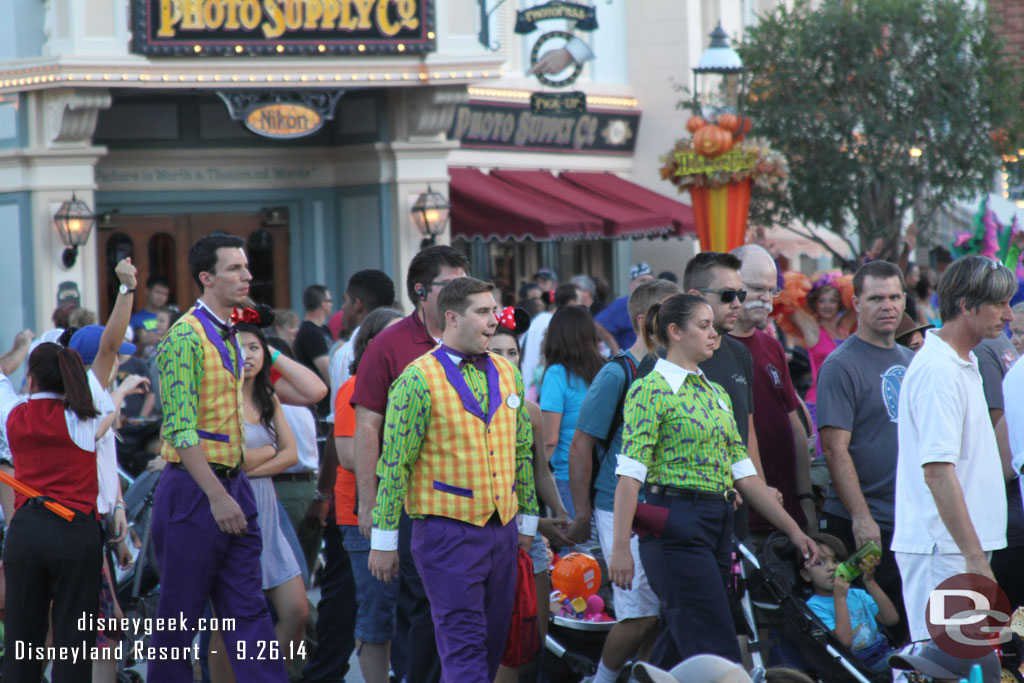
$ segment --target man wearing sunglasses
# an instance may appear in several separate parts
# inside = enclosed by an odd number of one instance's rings
[[[772,310],[774,296],[778,295],[776,266],[769,252],[757,245],[744,245],[732,251],[732,255],[741,260],[740,275],[741,288],[747,292],[730,335],[747,347],[753,360],[753,396],[757,409],[753,423],[765,480],[782,494],[784,508],[805,530],[816,530],[814,504],[810,483],[810,462],[807,437],[797,411],[802,409],[791,379],[784,349],[778,341],[762,331]],[[756,541],[772,531],[771,525],[754,511],[750,513],[750,532]]]
[[[684,272],[684,289],[689,293],[704,297],[713,310],[714,316],[713,326],[719,335],[719,346],[712,357],[699,365],[709,379],[721,385],[729,395],[740,436],[759,475],[763,478],[753,420],[753,362],[750,352],[743,343],[726,335],[734,329],[748,292],[743,289],[740,274],[741,261],[731,254],[715,252],[702,252],[693,257],[688,263]],[[739,539],[744,539],[749,535],[747,507],[743,505],[735,512],[734,531]]]

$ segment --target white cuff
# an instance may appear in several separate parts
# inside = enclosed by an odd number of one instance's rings
[[[617,454],[617,464],[615,472],[616,476],[627,476],[636,480],[642,483],[646,481],[647,467],[637,460],[628,457],[622,454]]]
[[[382,530],[374,527],[371,532],[371,549],[381,551],[395,551],[398,547],[398,530]]]
[[[516,517],[517,528],[520,535],[535,536],[537,531],[539,517],[534,515],[518,514]]]
[[[1024,451],[1018,453],[1014,453],[1012,458],[1011,465],[1014,472],[1015,476],[1020,476],[1024,467]]]
[[[588,45],[578,37],[573,37],[564,47],[570,54],[576,63],[578,64],[595,59],[595,55]]]
[[[731,470],[733,481],[752,476],[757,476],[757,471],[752,461],[749,457],[731,465]]]

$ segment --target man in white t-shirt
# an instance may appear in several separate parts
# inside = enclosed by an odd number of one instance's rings
[[[975,355],[971,350],[983,339],[996,337],[1013,317],[1008,302],[1018,288],[1014,273],[990,258],[974,255],[961,258],[948,267],[937,286],[943,328],[931,331],[907,371],[899,398],[899,449],[896,480],[894,535],[892,545],[903,581],[903,591],[912,641],[928,640],[926,609],[931,591],[941,582],[957,574],[976,573],[995,580],[989,563],[991,551],[1005,547],[1007,511],[1005,497],[997,494],[1004,486],[1001,464]]]

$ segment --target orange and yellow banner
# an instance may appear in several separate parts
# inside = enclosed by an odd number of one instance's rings
[[[717,188],[697,187],[689,187],[699,240],[703,251],[727,252],[743,244],[745,239],[751,190],[750,179],[736,183],[730,183]]]

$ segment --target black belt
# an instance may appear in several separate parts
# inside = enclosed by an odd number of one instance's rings
[[[684,488],[667,485],[648,484],[645,488],[646,493],[652,495],[657,495],[694,500],[731,503],[735,501],[737,494],[736,490],[732,488],[715,492]]]
[[[280,473],[272,476],[272,480],[276,482],[303,482],[316,481],[318,477],[317,472],[313,471],[308,472],[290,473]]]
[[[230,467],[217,463],[207,463],[214,474],[220,478],[230,479],[238,476],[242,471],[240,466],[236,467]],[[170,465],[177,469],[187,471],[187,467],[183,463],[177,462],[171,462]]]

